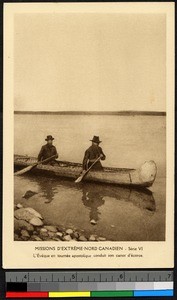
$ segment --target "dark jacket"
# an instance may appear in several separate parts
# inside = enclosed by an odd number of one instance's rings
[[[47,144],[43,146],[42,147],[39,153],[38,157],[38,161],[44,160],[54,155],[56,155],[56,159],[57,157],[58,159],[58,154],[55,146],[53,145],[49,145]],[[55,159],[55,158],[53,159],[51,160],[54,161]],[[51,162],[51,161],[49,162],[50,164]]]
[[[85,151],[85,153],[83,161],[83,169],[86,170],[91,166],[98,157],[102,154],[104,156],[100,159],[102,160],[105,160],[106,158],[105,154],[103,152],[102,148],[100,146],[92,145]],[[98,161],[93,167],[94,170],[97,170],[102,169],[102,166],[100,161]]]

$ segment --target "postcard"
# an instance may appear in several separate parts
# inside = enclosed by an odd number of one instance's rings
[[[133,3],[4,3],[4,94],[3,199],[3,268],[67,268],[169,268],[174,266],[174,2]]]

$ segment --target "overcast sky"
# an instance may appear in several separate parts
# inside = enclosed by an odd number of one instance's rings
[[[109,111],[132,110],[165,111],[165,95],[166,91],[165,82],[165,49],[166,45],[165,34],[165,15],[153,14],[79,14],[51,14],[17,14],[15,18],[14,43],[15,71],[14,75],[15,85],[15,110],[50,111],[88,111]]]

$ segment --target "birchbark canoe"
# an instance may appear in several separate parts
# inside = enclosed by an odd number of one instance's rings
[[[104,167],[102,171],[98,171],[92,170],[84,177],[84,181],[97,182],[109,184],[128,186],[143,187],[150,187],[154,182],[157,173],[157,169],[156,165],[154,161],[146,161],[141,167],[137,169],[117,168]],[[78,177],[82,171],[82,164],[64,161],[58,161],[58,165],[52,166],[50,164],[44,165],[39,165],[30,171],[31,172],[54,177],[58,177],[69,178],[74,180],[78,178]],[[33,157],[18,155],[14,155],[14,166],[16,170],[19,170],[37,162],[37,158]]]

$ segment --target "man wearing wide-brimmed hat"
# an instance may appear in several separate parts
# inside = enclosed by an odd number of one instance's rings
[[[83,170],[87,170],[100,156],[102,161],[106,159],[105,153],[104,155],[102,148],[98,145],[102,142],[99,140],[99,136],[94,136],[92,140],[89,141],[92,141],[92,145],[85,151],[84,159],[83,160]],[[103,168],[101,163],[100,160],[94,164],[92,168],[94,170],[102,170]]]
[[[48,162],[46,163],[49,164],[54,165],[58,162],[55,161],[55,158],[59,158],[58,157],[58,154],[56,148],[53,144],[54,137],[53,139],[52,135],[48,135],[46,139],[45,140],[47,143],[43,146],[42,147],[39,153],[38,157],[38,161],[42,161],[55,155],[55,156],[56,157],[51,160]]]

